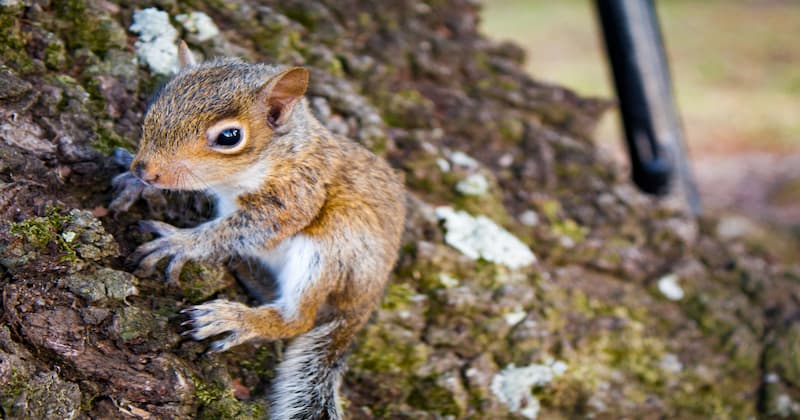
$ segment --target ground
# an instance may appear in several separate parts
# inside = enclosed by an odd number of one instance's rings
[[[716,214],[741,215],[800,232],[800,200],[794,187],[800,180],[794,164],[800,156],[800,125],[796,117],[800,112],[800,71],[795,64],[800,58],[794,34],[800,29],[800,7],[793,1],[750,2],[745,0],[700,2],[669,0],[656,2],[674,82],[676,98],[683,119],[689,150],[706,209]],[[531,57],[524,66],[535,78],[572,87],[581,94],[605,97],[613,96],[613,87],[603,51],[602,37],[594,17],[594,1],[572,0],[558,2],[489,0],[483,17],[482,28],[491,38],[512,40],[522,45]],[[611,111],[602,120],[594,137],[597,144],[625,162],[617,114]]]

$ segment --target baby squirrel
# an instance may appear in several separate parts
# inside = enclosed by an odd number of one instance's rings
[[[145,116],[139,147],[129,170],[150,186],[173,190],[205,190],[216,198],[216,218],[193,228],[182,229],[157,221],[143,222],[145,228],[161,236],[138,247],[130,258],[138,262],[140,274],[152,273],[160,259],[170,259],[166,271],[169,281],[177,281],[184,262],[195,259],[220,262],[234,255],[258,260],[273,276],[279,292],[275,301],[256,308],[225,300],[215,300],[187,309],[192,337],[198,340],[224,333],[228,334],[212,344],[211,351],[222,351],[252,339],[276,340],[294,337],[285,353],[285,360],[278,366],[271,397],[271,419],[342,418],[337,392],[345,366],[344,357],[354,337],[378,305],[397,256],[405,217],[405,195],[403,183],[386,162],[355,142],[330,133],[311,113],[304,97],[309,81],[309,72],[301,67],[284,68],[227,58],[197,64],[183,41],[179,48],[181,71],[156,94]]]

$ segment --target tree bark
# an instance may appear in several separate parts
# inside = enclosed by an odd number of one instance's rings
[[[307,66],[313,75],[309,95],[313,110],[331,130],[350,136],[386,158],[406,175],[410,213],[401,256],[382,306],[353,349],[343,390],[350,418],[412,418],[621,417],[703,418],[799,415],[800,388],[797,263],[783,265],[751,242],[719,236],[716,219],[693,220],[677,209],[636,192],[622,170],[598,153],[589,135],[609,101],[579,97],[567,89],[534,81],[522,71],[523,54],[517,46],[489,41],[478,32],[479,9],[474,1],[243,1],[156,1],[180,36],[205,57],[237,55],[251,61]],[[182,337],[180,309],[216,296],[255,304],[226,268],[190,263],[179,286],[168,286],[161,277],[135,278],[124,258],[149,237],[136,229],[137,220],[158,219],[181,226],[194,225],[210,215],[210,203],[200,195],[147,192],[126,211],[109,213],[112,177],[125,170],[109,155],[116,146],[134,150],[148,96],[167,78],[137,54],[144,39],[130,29],[134,14],[149,4],[111,0],[0,1],[0,286],[3,290],[0,335],[0,408],[7,418],[261,418],[282,343],[249,343],[222,354],[205,354],[207,344]],[[513,235],[537,256],[534,264],[506,264],[480,244]],[[474,232],[478,259],[459,242],[442,204],[467,212],[463,220],[483,226]],[[211,33],[191,12],[204,12],[221,32]]]

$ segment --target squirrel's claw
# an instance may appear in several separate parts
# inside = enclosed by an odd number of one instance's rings
[[[128,257],[128,262],[137,267],[133,274],[142,277],[146,277],[152,275],[158,263],[165,258],[171,258],[165,272],[165,276],[168,282],[174,284],[178,282],[182,268],[192,257],[187,253],[191,248],[191,241],[187,234],[185,229],[180,229],[166,223],[155,221],[144,221],[139,223],[142,231],[161,235],[161,237],[141,245]]]
[[[177,284],[180,279],[180,275],[184,266],[189,259],[181,255],[175,255],[168,265],[165,271],[166,277],[168,282],[172,284]]]
[[[147,220],[139,222],[139,226],[140,230],[144,233],[154,233],[158,235],[163,237],[171,235],[177,233],[180,229],[167,223],[155,220]]]
[[[143,260],[154,252],[160,247],[163,242],[160,238],[152,241],[145,243],[141,245],[132,253],[128,256],[127,261],[128,264],[135,267],[140,267]]]
[[[153,274],[157,265],[161,260],[170,256],[169,248],[163,247],[158,247],[158,243],[154,244],[155,240],[142,245],[141,248],[149,244],[150,248],[157,246],[152,251],[148,250],[143,250],[137,249],[132,255],[131,261],[138,261],[136,270],[134,272],[135,275],[139,277],[147,277]],[[156,240],[162,242],[164,241]]]
[[[247,341],[256,335],[245,329],[242,323],[243,314],[251,309],[240,303],[223,300],[216,300],[180,311],[189,315],[190,319],[187,323],[194,327],[186,333],[196,340],[202,340],[218,334],[229,333],[227,336],[212,343],[209,349],[209,353],[220,352]]]
[[[241,340],[237,334],[232,333],[220,340],[214,341],[208,349],[208,353],[214,353],[223,352],[234,346],[235,346],[247,340]]]

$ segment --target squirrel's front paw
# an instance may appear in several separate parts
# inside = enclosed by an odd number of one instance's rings
[[[113,212],[119,213],[128,211],[133,204],[141,197],[144,190],[147,186],[138,178],[129,172],[123,172],[112,179],[113,194],[113,198],[108,208]]]
[[[219,334],[228,332],[229,334],[223,338],[212,343],[209,352],[220,352],[247,341],[257,336],[243,324],[244,314],[252,309],[240,303],[223,300],[216,300],[188,308],[181,312],[189,314],[191,319],[183,324],[190,324],[192,329],[183,334],[191,335],[196,340],[201,340]]]
[[[127,212],[139,199],[143,199],[146,203],[150,212],[157,214],[162,213],[167,206],[166,198],[162,190],[156,187],[148,185],[143,181],[127,170],[133,159],[133,155],[125,149],[117,148],[112,155],[114,161],[121,167],[126,168],[125,172],[119,174],[113,178],[111,183],[113,188],[112,196],[112,200],[108,207],[113,213],[120,213]]]
[[[126,171],[114,177],[112,181],[113,193],[113,199],[108,208],[113,212],[126,212],[141,196],[145,188],[147,187],[145,183],[127,170],[133,159],[133,155],[125,149],[118,148],[113,151],[112,157],[115,163],[127,169]]]
[[[155,221],[143,221],[139,223],[143,231],[157,234],[161,237],[141,245],[129,256],[129,262],[138,263],[138,267],[134,274],[141,277],[150,276],[154,271],[158,262],[165,258],[170,257],[170,261],[165,272],[168,282],[173,283],[178,281],[182,269],[186,262],[199,256],[197,252],[199,245],[193,236],[191,229],[180,229],[166,223]]]

